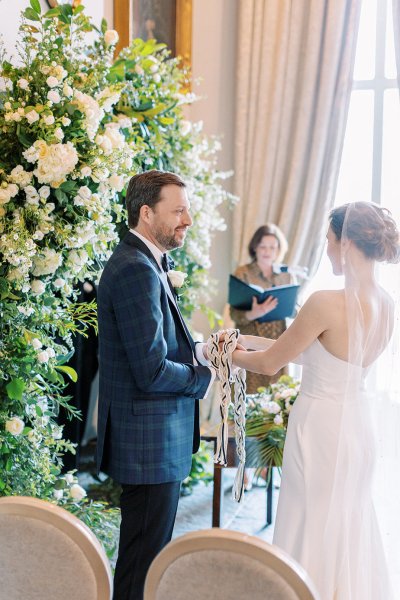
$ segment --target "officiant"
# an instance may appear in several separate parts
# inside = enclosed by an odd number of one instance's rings
[[[277,267],[282,261],[288,249],[287,239],[277,225],[267,223],[256,230],[249,243],[248,248],[250,262],[237,268],[234,275],[246,283],[259,286],[264,289],[294,283],[292,275],[287,272],[283,272]],[[276,339],[286,330],[286,320],[259,322],[259,318],[276,308],[277,300],[268,296],[263,303],[258,304],[255,296],[250,310],[240,310],[230,306],[230,315],[235,324],[242,334],[259,336]],[[270,382],[274,382],[282,375],[286,373],[286,368],[282,368],[274,377],[248,372],[247,376],[247,394],[256,393],[258,387],[267,386]]]

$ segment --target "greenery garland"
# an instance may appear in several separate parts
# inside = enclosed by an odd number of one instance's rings
[[[56,502],[82,517],[110,549],[110,536],[104,523],[104,505],[89,502],[74,473],[62,474],[62,455],[75,449],[64,437],[56,418],[61,405],[76,418],[76,411],[63,392],[67,378],[76,379],[76,372],[67,364],[73,354],[73,335],[84,334],[87,328],[96,325],[95,306],[78,304],[74,290],[78,281],[96,281],[124,226],[124,188],[132,174],[155,167],[179,172],[188,183],[194,222],[186,247],[176,254],[179,269],[188,273],[191,282],[182,299],[182,310],[189,316],[199,305],[198,292],[209,289],[207,273],[212,232],[226,227],[217,209],[223,202],[233,200],[221,187],[215,165],[218,142],[204,137],[200,125],[185,121],[182,107],[194,97],[182,92],[186,76],[179,68],[177,60],[169,58],[166,46],[150,41],[135,40],[113,64],[113,50],[119,36],[104,24],[99,32],[80,6],[61,5],[42,14],[39,0],[30,0],[30,6],[24,11],[20,32],[18,65],[8,61],[3,50],[0,57],[0,399],[0,495],[30,495]]]

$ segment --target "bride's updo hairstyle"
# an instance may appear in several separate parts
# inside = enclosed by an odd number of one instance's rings
[[[340,206],[332,210],[329,216],[331,228],[337,239],[341,241],[345,222],[345,237],[354,243],[357,247],[367,258],[382,262],[396,263],[400,261],[400,235],[395,222],[389,210],[372,203],[364,202],[355,202]]]

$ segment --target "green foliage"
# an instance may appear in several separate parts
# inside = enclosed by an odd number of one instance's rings
[[[252,440],[248,440],[246,462],[247,466],[265,467],[281,467],[289,413],[297,397],[299,389],[299,382],[293,380],[290,376],[284,375],[277,382],[272,384],[267,388],[259,388],[258,393],[254,395],[248,396],[246,415],[246,435]]]

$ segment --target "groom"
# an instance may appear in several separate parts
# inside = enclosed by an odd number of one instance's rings
[[[146,573],[153,559],[171,539],[176,514],[181,482],[190,473],[192,452],[196,452],[199,446],[199,422],[198,399],[205,397],[213,377],[206,360],[204,344],[194,344],[180,312],[168,274],[170,260],[166,252],[182,246],[188,229],[192,224],[185,184],[177,174],[153,170],[135,176],[130,180],[126,200],[130,230],[114,251],[104,270],[98,289],[99,352],[100,374],[97,467],[122,485],[120,543],[114,581],[114,600],[142,600]]]

